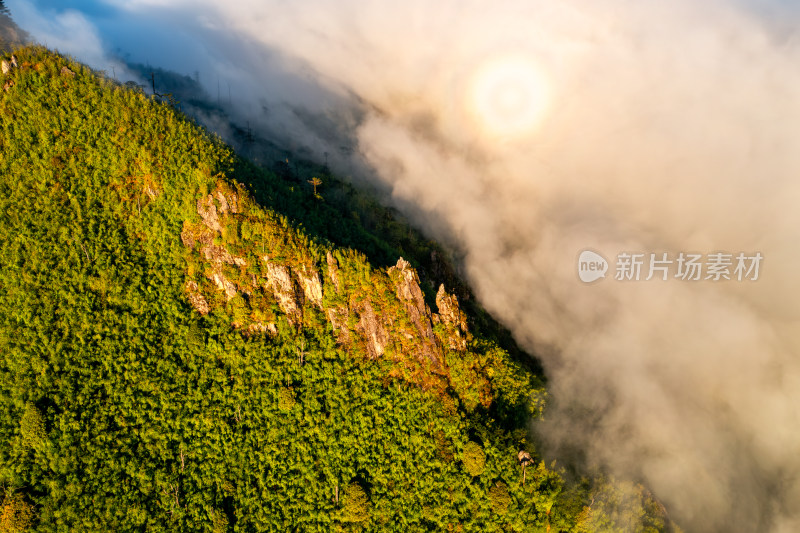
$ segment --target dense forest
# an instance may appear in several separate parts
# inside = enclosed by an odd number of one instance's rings
[[[506,335],[471,299],[441,250],[384,209],[327,172],[311,181],[251,164],[177,110],[174,101],[149,96],[44,48],[32,47],[3,55],[9,71],[0,78],[0,471],[0,531],[677,531],[656,499],[641,485],[604,479],[575,478],[541,456],[529,435],[530,422],[541,416],[547,399],[543,378]]]

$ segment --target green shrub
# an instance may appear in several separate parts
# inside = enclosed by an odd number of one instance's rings
[[[288,411],[292,410],[296,403],[295,398],[293,392],[290,388],[286,388],[282,387],[279,391],[278,406],[281,411]]]
[[[228,519],[224,512],[220,510],[212,510],[210,513],[212,524],[211,529],[213,533],[224,533],[228,531]]]
[[[470,441],[465,445],[462,456],[462,460],[466,471],[473,477],[479,476],[483,473],[485,466],[485,453],[481,446],[477,442]]]
[[[489,491],[489,499],[493,510],[500,515],[506,514],[511,503],[511,497],[508,490],[508,486],[502,481],[498,481],[493,485]]]
[[[46,437],[45,432],[44,420],[40,411],[31,403],[27,403],[20,422],[23,446],[38,449],[42,446]]]
[[[345,489],[343,494],[342,501],[344,506],[342,510],[342,521],[347,522],[364,522],[368,520],[370,516],[369,511],[369,501],[366,493],[359,483],[355,482],[351,482]]]

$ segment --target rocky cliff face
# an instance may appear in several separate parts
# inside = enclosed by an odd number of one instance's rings
[[[456,297],[447,293],[443,284],[440,286],[436,296],[436,304],[439,312],[438,316],[434,316],[434,322],[444,324],[448,332],[447,337],[449,347],[454,350],[465,350],[467,341],[468,330],[467,328],[466,315],[461,311]]]
[[[388,274],[396,286],[396,298],[404,304],[405,314],[410,321],[413,329],[403,331],[407,339],[417,341],[419,356],[427,358],[432,363],[440,364],[443,359],[443,355],[438,340],[433,332],[432,314],[425,302],[423,293],[419,285],[419,278],[416,271],[412,268],[408,262],[400,258],[395,266],[388,269]]]
[[[200,276],[187,280],[186,291],[189,303],[201,314],[209,313],[214,302],[229,302],[240,296],[246,303],[245,315],[234,324],[247,334],[277,334],[280,315],[291,327],[301,328],[309,313],[320,313],[329,324],[338,344],[346,349],[360,351],[368,358],[392,357],[401,359],[412,358],[434,373],[445,372],[445,350],[462,351],[466,349],[468,333],[465,314],[460,311],[457,299],[440,286],[436,299],[438,313],[433,313],[426,303],[417,272],[402,258],[392,267],[385,271],[353,272],[341,266],[331,249],[316,260],[303,243],[267,242],[276,232],[264,231],[255,239],[238,238],[232,229],[249,224],[247,215],[239,210],[239,192],[220,184],[213,192],[199,199],[196,206],[199,222],[185,221],[180,239],[202,265],[197,270]],[[277,308],[279,312],[272,315],[261,308]],[[273,319],[265,322],[264,315]]]
[[[219,189],[214,196],[210,195],[197,201],[197,212],[203,220],[201,224],[184,223],[181,239],[184,245],[197,250],[211,268],[207,271],[206,278],[213,282],[217,289],[225,295],[227,300],[234,298],[241,290],[235,283],[226,277],[224,266],[246,267],[247,261],[243,258],[232,255],[225,247],[214,244],[214,240],[220,235],[223,229],[220,217],[238,212],[231,208],[231,204],[236,205],[236,195],[230,192],[231,203]],[[190,302],[199,302],[197,297],[193,297],[187,284],[187,291],[190,297]],[[196,288],[195,293],[199,293]]]

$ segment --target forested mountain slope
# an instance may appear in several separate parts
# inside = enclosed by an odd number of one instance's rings
[[[594,500],[586,484],[567,485],[527,441],[527,422],[540,414],[546,394],[538,378],[474,323],[447,287],[422,285],[413,266],[398,257],[393,268],[374,267],[365,255],[346,246],[371,239],[373,249],[393,251],[394,245],[369,236],[355,218],[339,216],[313,189],[288,182],[239,158],[227,147],[170,106],[119,86],[90,69],[40,48],[16,50],[16,66],[0,78],[0,482],[5,492],[0,530],[21,531],[617,531],[615,524],[635,514],[640,531],[664,527],[665,517],[647,491],[632,488],[623,500]],[[338,228],[325,233],[309,230],[293,215],[328,217]],[[533,456],[524,476],[517,452],[527,450]],[[306,218],[308,228],[321,227],[320,221]]]

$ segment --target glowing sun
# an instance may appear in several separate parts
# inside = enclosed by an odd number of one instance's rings
[[[541,121],[549,104],[549,91],[547,81],[535,64],[527,58],[519,56],[506,56],[485,62],[474,73],[470,81],[466,105],[472,117],[483,132],[492,137],[514,138],[523,136],[533,131]]]

